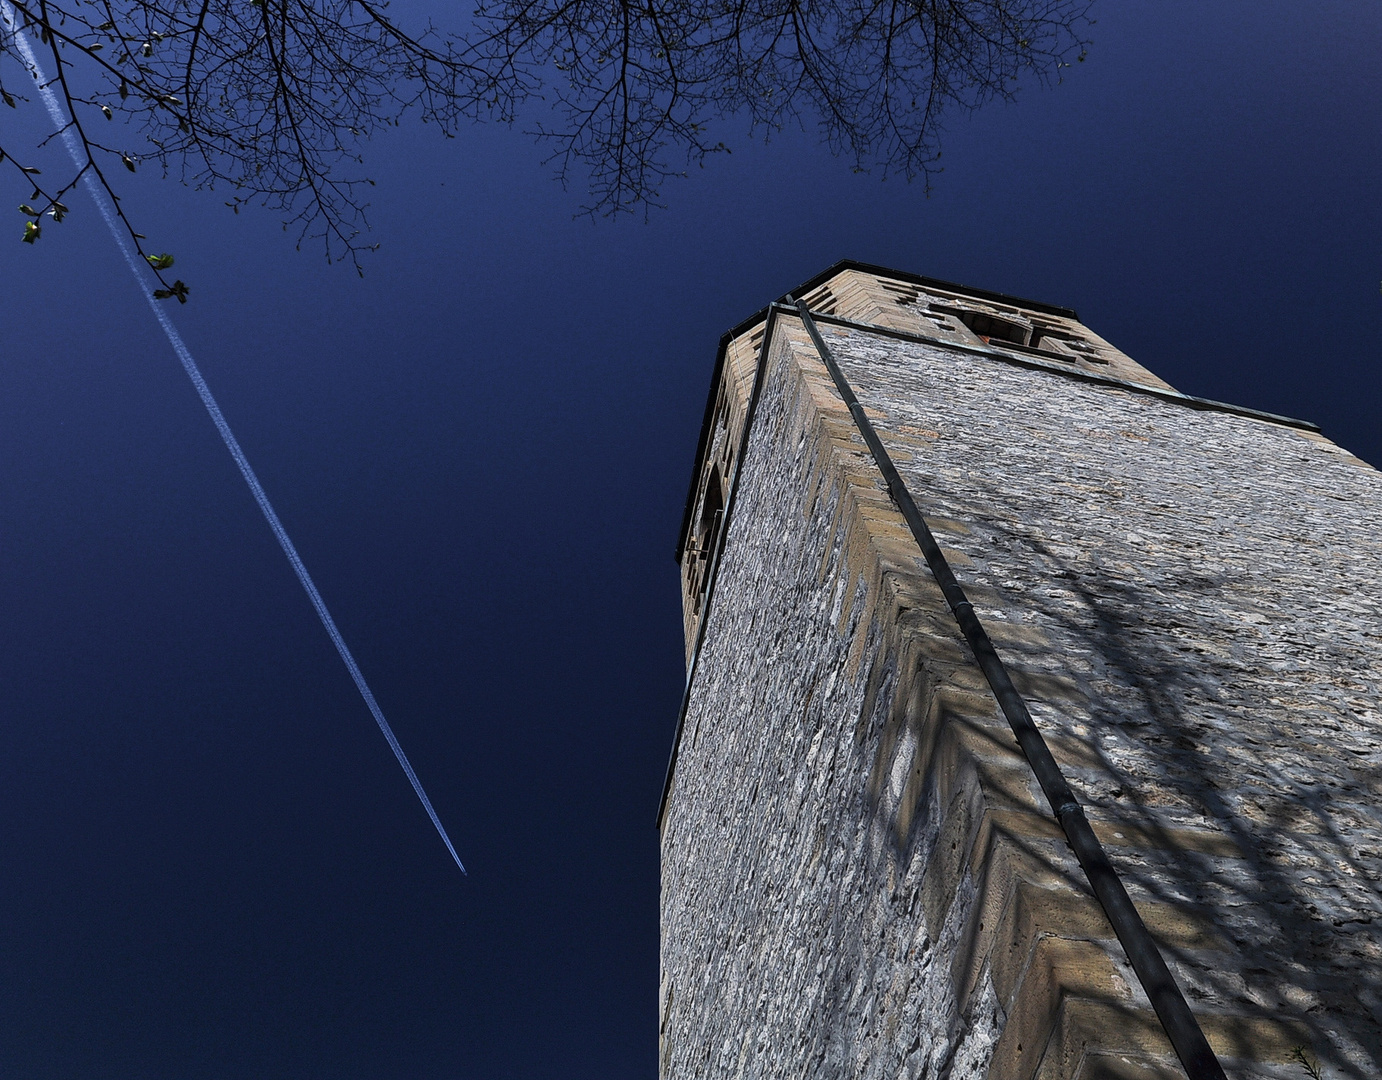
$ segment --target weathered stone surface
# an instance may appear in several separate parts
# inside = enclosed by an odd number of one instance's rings
[[[1303,1044],[1331,1076],[1378,1076],[1382,1056],[1382,476],[1317,434],[1007,363],[978,349],[929,345],[821,324],[823,332],[961,579],[1230,1073],[1304,1077],[1292,1049]],[[663,825],[662,1072],[664,1076],[1041,1077],[1176,1075],[1168,1044],[1044,804],[848,414],[798,322],[778,318],[723,544]],[[825,288],[839,315],[905,330],[928,310],[925,289],[893,287],[855,273]],[[742,338],[721,394],[727,405],[705,452],[727,494],[751,390]],[[1166,386],[1092,334],[1093,360],[1151,388]]]
[[[1374,1074],[1382,1047],[1382,919],[1376,841],[1382,834],[1382,476],[1320,437],[1260,420],[1180,407],[1152,398],[920,346],[900,347],[848,331],[827,336],[861,400],[889,417],[879,426],[928,424],[938,433],[931,453],[916,448],[899,467],[928,510],[963,520],[971,527],[955,544],[973,560],[972,578],[996,589],[985,617],[1010,663],[1025,673],[1073,678],[1079,695],[1054,702],[1027,693],[1049,736],[1080,744],[1090,752],[1084,766],[1066,765],[1109,828],[1122,822],[1154,836],[1156,858],[1118,850],[1125,879],[1149,896],[1167,896],[1206,908],[1243,952],[1237,963],[1181,969],[1197,997],[1294,1015],[1313,1029],[1317,1047]],[[1241,854],[1226,860],[1166,833],[1181,828],[1212,833]],[[1281,992],[1285,983],[1320,1007],[1302,1009]],[[1027,629],[1027,639],[1000,633],[1010,625]]]
[[[764,1076],[782,1069],[829,1075],[896,1076],[900,1062],[968,1054],[973,1066],[960,1075],[983,1075],[989,1037],[966,1039],[958,1020],[948,962],[972,897],[947,897],[948,914],[928,930],[919,908],[921,872],[935,838],[926,828],[903,840],[906,852],[892,854],[899,839],[875,824],[870,789],[878,736],[855,737],[865,697],[868,661],[878,651],[879,623],[852,663],[855,639],[863,640],[863,591],[850,550],[850,494],[840,479],[826,478],[835,449],[819,431],[808,431],[813,388],[803,380],[784,337],[756,414],[745,470],[758,478],[739,492],[679,757],[674,794],[664,824],[663,1074]]]

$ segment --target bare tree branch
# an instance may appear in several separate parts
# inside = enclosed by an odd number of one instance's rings
[[[747,118],[750,130],[769,135],[790,123],[816,123],[831,149],[852,156],[857,165],[929,180],[938,168],[942,116],[948,110],[968,111],[994,99],[1010,99],[1023,75],[1041,82],[1057,80],[1061,69],[1085,55],[1088,0],[626,0],[614,5],[583,0],[490,0],[478,10],[479,36],[472,35],[469,56],[515,99],[541,94],[549,83],[560,124],[539,123],[535,131],[553,146],[552,158],[564,182],[578,169],[591,173],[592,213],[618,213],[659,202],[661,182],[727,147],[709,136],[710,124],[732,117]]]
[[[196,187],[226,190],[233,208],[256,201],[280,213],[299,242],[317,241],[328,259],[349,258],[359,267],[369,181],[361,172],[360,144],[374,132],[412,113],[451,134],[462,121],[483,116],[506,117],[511,104],[484,72],[462,56],[464,43],[427,28],[417,34],[404,33],[377,6],[357,0],[11,0],[21,28],[44,48],[52,88],[67,109],[84,158],[76,172],[95,176],[125,215],[101,164],[114,161],[131,170],[147,159]],[[11,33],[0,29],[0,91],[7,106],[28,100],[9,89],[24,85],[28,74]],[[37,229],[75,179],[50,195],[40,188],[31,224]],[[97,137],[91,123],[123,118],[114,141]],[[144,239],[124,220],[136,247]]]
[[[33,182],[36,167],[3,154],[33,188],[23,240],[36,241],[45,222],[66,216],[62,198],[87,174],[106,189],[137,246],[143,241],[123,212],[104,167],[117,161],[128,170],[149,159],[190,185],[226,191],[231,208],[257,202],[281,214],[299,242],[319,243],[328,260],[348,258],[358,267],[367,221],[361,145],[372,133],[412,115],[452,136],[461,123],[543,112],[531,121],[562,181],[589,174],[589,213],[612,214],[660,205],[664,181],[728,148],[710,132],[731,117],[747,123],[748,132],[768,136],[791,124],[816,124],[825,143],[857,164],[929,181],[938,169],[943,117],[1014,95],[1020,77],[1048,83],[1085,51],[1089,0],[482,0],[464,34],[403,30],[375,0],[10,0],[26,33],[37,37],[53,67],[52,86],[66,107],[82,154],[74,174],[51,190]],[[18,109],[27,74],[10,33],[0,28],[0,101]],[[97,137],[96,127],[121,118],[115,139]]]

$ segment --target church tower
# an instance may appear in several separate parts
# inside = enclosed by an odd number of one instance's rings
[[[1183,395],[1060,308],[855,263],[840,263],[749,319],[722,339],[678,547],[689,676],[658,821],[662,842],[660,1072],[664,1080],[764,1078],[840,1080],[1150,1080],[1173,1077],[1374,1078],[1382,1069],[1382,476],[1304,422]]]

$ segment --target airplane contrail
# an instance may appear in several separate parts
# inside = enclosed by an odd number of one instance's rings
[[[312,578],[282,524],[192,356],[164,307],[152,297],[140,260],[119,225],[107,195],[88,171],[83,180],[119,249],[228,450],[298,578],[322,624],[421,803],[458,868],[465,874],[466,870],[416,774],[326,606]],[[8,0],[0,0],[0,11],[39,90],[52,121],[60,133],[77,169],[84,165],[76,136],[64,116],[64,109],[49,84]]]

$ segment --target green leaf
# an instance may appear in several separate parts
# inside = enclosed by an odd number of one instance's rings
[[[24,234],[22,238],[22,242],[33,244],[41,237],[41,227],[33,221],[26,222]]]
[[[2,98],[6,105],[12,108],[17,107],[15,99],[6,91],[0,89],[0,98]]]
[[[136,165],[133,159],[128,154],[122,153],[121,155],[121,159],[127,169],[132,172],[136,172]]]
[[[111,120],[113,117],[113,113],[109,106],[105,105],[99,106],[100,110],[107,120]]]
[[[27,216],[34,217],[38,217],[41,213],[26,203],[21,205],[17,208]]]
[[[153,268],[157,270],[164,270],[170,268],[174,263],[174,259],[170,254],[162,253],[162,254],[146,256],[146,259]]]
[[[180,303],[186,303],[189,290],[187,285],[178,279],[170,288],[153,290],[153,298],[162,300],[176,297]]]

